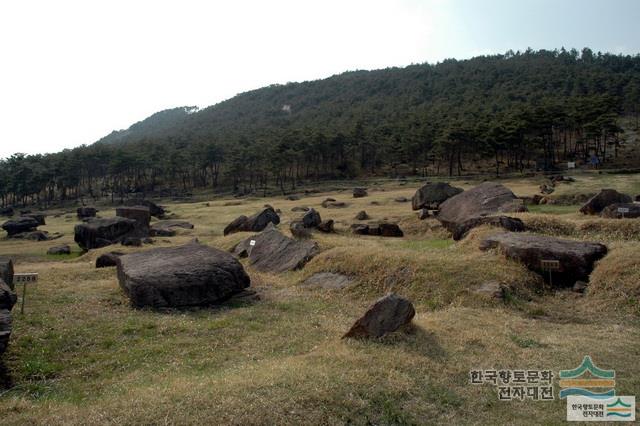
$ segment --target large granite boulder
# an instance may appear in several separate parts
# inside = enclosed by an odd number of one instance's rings
[[[602,189],[599,193],[592,197],[580,208],[580,212],[584,214],[594,215],[598,214],[606,207],[612,204],[619,203],[632,203],[632,200],[630,196],[619,192],[613,189]]]
[[[110,218],[93,219],[81,224],[77,224],[74,229],[74,241],[84,250],[88,250],[103,247],[120,242],[124,238],[136,233],[139,225],[136,220],[118,216]]]
[[[25,232],[34,231],[39,225],[38,221],[32,217],[20,216],[20,217],[13,219],[7,221],[3,223],[2,227],[7,233],[9,237]]]
[[[341,338],[377,338],[382,336],[387,333],[395,331],[404,325],[409,324],[415,315],[415,309],[410,301],[394,294],[388,294],[375,302],[365,313],[362,317],[357,320],[346,334]]]
[[[472,189],[463,192],[448,199],[441,204],[436,217],[446,229],[456,236],[462,235],[472,228],[484,222],[478,219],[491,216],[506,217],[502,213],[527,211],[522,200],[517,198],[510,190],[502,185],[490,182],[485,182]],[[507,220],[494,221],[493,225],[500,225],[504,223],[512,223]]]
[[[83,219],[93,217],[95,217],[97,213],[97,209],[93,207],[81,207],[77,208],[77,216],[79,219]]]
[[[237,245],[234,250],[234,254],[240,257],[248,257],[249,264],[258,271],[278,273],[293,270],[300,269],[320,251],[316,242],[305,240],[295,240],[287,237],[281,233],[271,225],[261,233],[244,240]],[[251,246],[251,241],[255,242]]]
[[[126,201],[125,204],[127,206],[143,206],[148,208],[150,215],[158,219],[162,219],[166,213],[164,208],[149,200],[143,199],[138,199],[134,198]]]
[[[138,224],[136,228],[140,236],[148,235],[151,215],[148,207],[144,206],[129,206],[125,207],[120,207],[116,208],[116,216],[135,220]]]
[[[189,229],[193,229],[194,225],[186,221],[178,220],[163,220],[153,224],[150,229],[150,236],[174,236],[176,233],[175,228]]]
[[[481,250],[496,248],[500,249],[506,257],[520,261],[531,270],[540,273],[547,279],[549,274],[542,266],[542,260],[559,260],[559,269],[552,272],[552,280],[554,285],[561,286],[571,286],[578,280],[587,281],[592,270],[595,262],[606,255],[608,249],[605,245],[598,243],[570,240],[547,236],[526,234],[502,233],[485,238],[480,245]]]
[[[611,218],[615,219],[628,218],[636,218],[640,217],[640,204],[632,203],[615,203],[607,206],[600,212],[600,216],[604,218]],[[623,209],[624,213],[619,211],[619,209]]]
[[[16,295],[8,285],[0,278],[0,357],[5,352],[8,346],[12,328],[11,310],[16,302],[17,300]]]
[[[13,279],[14,273],[14,269],[12,259],[5,257],[0,257],[0,278],[12,289],[14,289]]]
[[[223,231],[224,235],[239,232],[259,232],[265,229],[268,224],[272,223],[276,225],[280,223],[280,219],[275,210],[271,207],[268,207],[263,210],[249,217],[243,215],[237,218],[228,225]]]
[[[239,262],[231,254],[195,242],[180,246],[158,248],[120,256],[117,261],[117,273],[120,286],[129,297],[132,305],[136,307],[150,307],[157,308],[208,305],[222,302],[250,286],[250,279]]]
[[[424,208],[429,209],[437,209],[441,203],[454,196],[464,191],[461,188],[455,187],[443,182],[438,182],[434,183],[428,183],[417,190],[412,199],[412,210],[419,210]]]

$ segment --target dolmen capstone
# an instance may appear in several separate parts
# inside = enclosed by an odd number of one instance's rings
[[[544,278],[548,279],[549,274],[542,264],[542,260],[559,260],[558,270],[552,272],[553,286],[572,286],[577,281],[587,281],[596,261],[605,256],[607,252],[607,247],[599,243],[570,240],[547,236],[518,233],[501,233],[483,239],[480,244],[480,250],[486,250],[496,248],[502,251],[506,257],[523,263],[528,269],[542,274]]]
[[[440,204],[450,198],[463,192],[463,189],[451,186],[449,183],[439,182],[434,183],[428,183],[417,190],[412,199],[412,210],[429,209],[438,209]]]
[[[525,230],[523,222],[519,219],[506,216],[502,213],[527,211],[522,201],[515,196],[512,191],[502,185],[490,182],[485,182],[472,189],[460,193],[441,203],[436,217],[447,230],[451,232],[454,240],[459,240],[472,228],[485,224],[489,224],[502,227],[508,230],[517,232]]]
[[[600,216],[604,218],[618,219],[627,218],[636,218],[640,217],[640,204],[634,203],[615,203],[607,206],[600,212]]]
[[[268,207],[263,210],[249,217],[242,215],[234,220],[225,227],[223,232],[225,236],[237,232],[259,232],[265,229],[270,222],[276,225],[280,223],[280,219],[275,210],[271,207]]]
[[[109,245],[121,242],[126,237],[143,232],[139,228],[139,222],[133,219],[117,216],[109,218],[90,219],[86,222],[78,224],[74,227],[74,240],[84,251],[104,247]]]
[[[372,306],[371,305],[362,317],[357,320],[346,334],[341,338],[376,338],[381,337],[387,333],[396,331],[401,327],[409,324],[415,315],[415,309],[410,301],[394,294],[389,294],[377,300]]]
[[[120,286],[129,298],[132,306],[159,308],[197,306],[216,304],[226,300],[250,286],[250,279],[237,259],[229,253],[195,242],[175,247],[163,247],[124,255],[117,257],[117,274]]]
[[[271,224],[264,231],[242,241],[233,249],[233,253],[239,257],[248,257],[249,264],[258,271],[278,273],[293,270],[300,269],[310,260],[319,253],[319,248],[317,243],[313,241],[292,239],[285,236]],[[251,246],[251,241],[255,242]]]
[[[4,230],[7,232],[8,237],[14,237],[19,234],[27,232],[35,231],[39,225],[39,223],[34,217],[21,216],[14,219],[9,220],[3,223],[2,228]]]
[[[584,214],[595,215],[599,214],[606,207],[612,204],[619,203],[632,203],[632,200],[630,196],[619,192],[613,189],[602,189],[599,193],[592,197],[581,207],[579,211]]]
[[[92,217],[95,217],[97,213],[97,209],[93,207],[88,207],[85,206],[77,208],[77,216],[80,220],[81,219]]]

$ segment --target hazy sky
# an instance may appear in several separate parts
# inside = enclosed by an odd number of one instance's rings
[[[187,105],[208,106],[245,91],[271,84],[322,78],[347,70],[369,69],[439,61],[447,57],[464,58],[487,53],[503,53],[509,49],[572,47],[631,54],[640,53],[640,0],[395,0],[251,1],[139,0],[79,1],[23,0],[0,2],[0,158],[15,152],[50,152],[93,142],[113,130],[125,128],[161,109]]]

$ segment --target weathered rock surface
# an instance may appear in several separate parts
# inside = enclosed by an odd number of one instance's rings
[[[189,229],[193,229],[194,225],[186,221],[178,220],[163,220],[155,223],[151,225],[150,232],[150,236],[174,236],[176,233],[175,228]]]
[[[326,199],[322,201],[321,205],[323,208],[327,208],[328,204],[331,203],[336,202],[336,199],[332,198],[326,198]]]
[[[600,216],[606,218],[620,219],[623,218],[636,218],[640,217],[640,204],[630,203],[614,203],[606,207],[601,211]],[[621,208],[624,209],[628,209],[628,212],[622,213],[617,210]]]
[[[0,357],[5,352],[8,346],[12,328],[11,310],[13,307],[17,300],[16,294],[12,290],[1,278],[0,281]]]
[[[604,189],[591,198],[580,208],[580,213],[593,215],[598,214],[606,207],[612,204],[619,203],[631,203],[632,201],[631,197],[625,194],[620,193],[613,189]]]
[[[354,283],[349,277],[341,274],[328,272],[321,272],[313,275],[300,284],[303,286],[311,288],[334,289],[340,289],[348,287]]]
[[[320,232],[327,233],[333,233],[334,231],[334,221],[331,219],[323,221],[317,226],[317,228]]]
[[[302,268],[306,263],[319,253],[319,249],[317,243],[312,241],[300,241],[289,238],[280,233],[275,227],[270,226],[259,234],[253,236],[239,243],[234,250],[234,253],[240,257],[248,257],[250,265],[258,271],[278,273]],[[255,241],[255,246],[250,246],[251,240]]]
[[[46,225],[45,219],[47,214],[39,212],[34,212],[32,213],[28,213],[23,215],[23,217],[28,217],[32,218],[37,222],[38,226],[42,225]]]
[[[569,240],[546,236],[525,234],[505,233],[485,238],[480,245],[480,250],[486,250],[494,248],[498,248],[504,253],[506,257],[520,261],[531,270],[542,274],[547,280],[548,272],[542,269],[541,260],[559,260],[559,271],[552,271],[552,280],[554,285],[561,286],[569,286],[574,284],[576,280],[587,281],[592,270],[595,262],[606,255],[608,249],[605,245],[598,243]]]
[[[117,266],[117,261],[118,257],[124,254],[120,252],[108,252],[110,253],[105,253],[99,256],[96,260],[96,268],[113,267]]]
[[[365,197],[368,195],[367,190],[367,188],[359,187],[357,187],[353,189],[353,197],[356,198],[360,198]]]
[[[311,233],[308,227],[305,227],[304,223],[300,221],[294,221],[290,223],[290,231],[292,235],[296,238],[302,239],[306,239],[311,238]]]
[[[214,248],[194,242],[182,246],[152,249],[118,257],[117,264],[117,273],[120,286],[129,297],[132,305],[136,307],[148,306],[155,308],[207,305],[222,302],[250,286],[250,279],[239,262],[230,254]]]
[[[143,199],[130,199],[125,202],[125,206],[143,206],[148,208],[150,215],[158,219],[162,219],[165,216],[166,212],[164,208],[149,200]]]
[[[74,231],[74,241],[84,250],[88,250],[107,246],[119,242],[125,237],[135,232],[139,223],[135,220],[117,216],[110,218],[93,219],[75,226]]]
[[[489,225],[502,228],[509,231],[516,232],[523,232],[526,228],[521,219],[505,216],[490,216],[486,217],[482,217],[470,219],[455,227],[452,233],[452,238],[457,241],[461,239],[472,229],[481,225]]]
[[[7,221],[3,223],[2,227],[7,233],[10,238],[16,234],[30,231],[34,231],[37,227],[39,225],[37,220],[31,217],[21,216],[20,217],[13,219]]]
[[[129,206],[127,207],[120,207],[116,208],[116,216],[135,220],[138,224],[136,228],[140,232],[139,236],[147,235],[149,231],[150,219],[151,217],[149,208],[144,206]]]
[[[447,183],[439,182],[434,183],[428,183],[416,191],[412,199],[412,210],[419,210],[424,208],[431,209],[437,209],[441,203],[458,194],[464,191],[460,188],[454,187]]]
[[[12,290],[14,287],[13,283],[14,269],[12,259],[5,257],[0,257],[0,277]]]
[[[54,239],[59,238],[58,234],[50,236],[46,231],[35,230],[33,231],[24,232],[12,235],[12,238],[19,239],[29,240],[34,241],[45,241]]]
[[[365,313],[362,317],[358,319],[347,333],[342,338],[378,338],[389,332],[394,332],[404,325],[409,324],[415,315],[415,309],[410,301],[394,294],[388,294],[375,302]]]
[[[47,250],[47,254],[56,255],[67,255],[71,253],[71,248],[70,246],[65,244],[66,245],[63,245],[51,247]]]
[[[472,228],[483,223],[479,218],[494,216],[504,216],[500,213],[527,211],[521,199],[520,201],[510,190],[502,185],[490,182],[486,182],[470,190],[458,194],[448,199],[442,203],[436,217],[446,229],[454,235],[463,235]],[[497,225],[508,222],[499,220],[493,223]]]
[[[316,209],[311,208],[310,210],[303,215],[302,220],[304,227],[311,228],[317,227],[322,221],[320,214],[320,213],[315,210]]]
[[[385,223],[378,224],[374,224],[370,225],[362,224],[352,224],[351,229],[354,234],[363,235],[379,236],[390,237],[403,237],[403,233],[397,224]]]
[[[280,219],[274,208],[268,207],[250,217],[247,217],[243,215],[237,218],[224,228],[224,235],[239,232],[259,232],[265,229],[268,224],[272,223],[276,225],[280,223]]]
[[[98,210],[92,207],[80,207],[78,208],[77,209],[77,216],[80,220],[81,219],[92,217],[95,217]]]
[[[359,212],[358,212],[355,217],[356,220],[366,220],[370,219],[369,215],[364,210]]]

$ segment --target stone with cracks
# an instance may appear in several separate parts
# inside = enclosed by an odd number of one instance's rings
[[[25,217],[30,217],[37,221],[38,226],[42,225],[42,226],[46,225],[45,219],[47,214],[43,213],[35,212],[33,213],[29,213],[22,215]]]
[[[604,218],[611,218],[615,219],[628,218],[636,218],[640,217],[640,204],[630,203],[616,203],[610,205],[606,207],[600,212],[600,216]],[[618,210],[622,208],[629,211],[623,213]]]
[[[138,224],[137,220],[118,217],[96,219],[90,220],[84,223],[76,225],[74,229],[74,241],[84,250],[88,250],[107,246],[119,242],[123,239],[136,231]]]
[[[415,315],[415,309],[410,301],[394,294],[388,294],[375,302],[365,313],[362,317],[357,320],[343,338],[378,338],[387,333],[393,332],[410,323]]]
[[[503,233],[485,238],[480,245],[481,250],[496,248],[500,249],[508,258],[520,261],[531,270],[542,274],[544,278],[548,279],[549,273],[543,269],[541,260],[559,260],[559,271],[552,271],[552,281],[555,286],[571,286],[578,280],[588,281],[595,262],[605,256],[607,252],[607,247],[599,243],[576,241],[547,236],[526,234]]]
[[[277,213],[271,206],[249,217],[243,215],[237,218],[224,228],[224,235],[239,232],[259,232],[265,229],[270,222],[276,225],[280,223],[280,219]]]
[[[250,286],[250,279],[239,262],[230,254],[214,248],[194,242],[182,246],[158,248],[120,256],[117,260],[117,273],[120,286],[128,296],[133,306],[158,308],[208,305],[222,302]]]
[[[527,211],[522,200],[517,198],[510,190],[502,185],[490,182],[486,182],[470,190],[458,194],[448,199],[441,204],[436,217],[446,229],[454,235],[462,235],[472,228],[483,223],[479,218],[494,216],[505,217],[502,213]],[[498,220],[493,223],[499,225],[508,222]]]
[[[440,204],[446,200],[464,191],[460,188],[455,187],[443,182],[437,182],[435,183],[428,183],[416,191],[412,199],[412,210],[419,210],[424,208],[431,209],[437,209]]]
[[[9,206],[7,207],[0,208],[0,216],[12,216],[14,215],[14,211],[13,207]]]
[[[259,234],[257,234],[239,243],[234,250],[234,254],[243,257],[248,257],[250,265],[258,271],[267,272],[279,273],[287,271],[300,269],[320,251],[316,242],[303,240],[295,240],[287,237],[281,233],[273,226],[270,226]],[[250,240],[255,240],[255,245],[250,246]]]
[[[290,209],[292,210],[290,211],[295,212],[306,212],[310,210],[310,208],[305,206],[296,206]]]
[[[592,197],[580,208],[580,212],[584,214],[594,215],[598,214],[606,207],[612,204],[619,203],[631,203],[632,201],[631,197],[625,194],[619,192],[613,189],[602,189],[599,193]]]
[[[25,232],[34,231],[37,227],[39,225],[37,220],[31,217],[22,216],[17,218],[6,221],[2,226],[3,230],[5,230],[9,237]]]
[[[311,228],[317,227],[322,221],[321,218],[320,213],[315,210],[316,209],[311,208],[310,210],[303,215],[302,220],[304,227]]]

